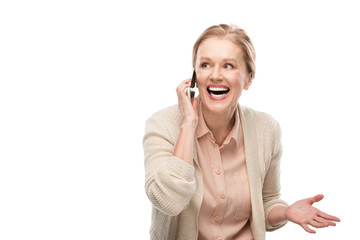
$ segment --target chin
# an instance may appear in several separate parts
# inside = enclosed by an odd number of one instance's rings
[[[213,101],[208,99],[204,101],[203,102],[203,107],[207,109],[208,111],[213,113],[216,114],[220,114],[230,112],[228,111],[232,109],[238,104],[232,104],[225,102],[217,101]]]

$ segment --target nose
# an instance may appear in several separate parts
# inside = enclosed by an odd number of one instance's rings
[[[218,67],[214,67],[212,73],[211,71],[210,79],[214,81],[221,81],[222,79],[221,69]]]

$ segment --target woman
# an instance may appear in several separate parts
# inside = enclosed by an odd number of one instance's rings
[[[146,193],[153,206],[152,214],[151,239],[257,239],[265,239],[265,232],[281,228],[288,220],[298,224],[308,232],[315,233],[308,225],[318,228],[330,226],[334,226],[338,218],[324,213],[313,207],[312,203],[320,201],[323,195],[301,200],[289,206],[280,198],[280,184],[279,180],[281,155],[280,130],[279,124],[269,115],[239,105],[238,101],[243,90],[248,90],[255,75],[255,52],[251,41],[245,32],[238,27],[222,24],[205,30],[193,46],[193,65],[196,75],[196,82],[199,92],[199,97],[190,100],[187,94],[191,79],[184,80],[177,88],[178,104],[158,112],[148,119],[143,140],[145,157],[145,185]]]

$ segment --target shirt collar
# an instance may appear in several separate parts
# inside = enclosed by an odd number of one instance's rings
[[[240,143],[242,134],[242,130],[240,121],[239,112],[239,104],[236,108],[235,115],[235,121],[234,125],[232,129],[226,138],[223,144],[228,144],[232,138],[233,139],[234,139],[237,145]],[[209,129],[204,119],[203,112],[202,114],[201,104],[199,104],[198,113],[198,125],[196,131],[196,135],[197,139],[198,139],[209,133],[213,139],[213,135],[212,133]]]

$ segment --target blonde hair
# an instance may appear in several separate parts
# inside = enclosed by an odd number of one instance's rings
[[[199,37],[195,43],[193,47],[192,62],[193,67],[195,68],[196,61],[198,49],[201,43],[206,39],[212,37],[227,38],[235,44],[239,46],[243,53],[243,59],[246,65],[249,76],[253,79],[255,76],[256,67],[255,64],[256,54],[252,42],[246,32],[242,29],[235,25],[219,24],[221,25],[214,25],[206,29]]]

